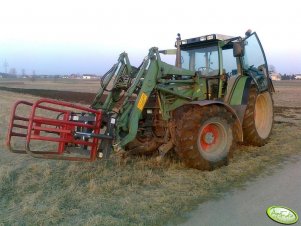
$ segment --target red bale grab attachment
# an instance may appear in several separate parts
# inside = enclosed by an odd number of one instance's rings
[[[34,157],[42,158],[81,161],[92,161],[96,160],[99,143],[99,138],[112,139],[101,134],[100,135],[101,123],[101,112],[90,108],[65,102],[47,99],[41,99],[33,103],[22,101],[16,102],[13,108],[7,135],[6,144],[10,151],[16,153],[27,153]],[[46,142],[57,143],[57,149],[54,151],[31,150],[31,141],[43,141],[44,147]],[[14,147],[13,142],[13,137],[21,137],[25,138],[25,149],[21,150]],[[30,108],[29,117],[20,116],[22,108]],[[75,157],[73,151],[70,151],[69,148],[81,151],[79,156],[77,151]],[[79,111],[81,113],[75,113]]]

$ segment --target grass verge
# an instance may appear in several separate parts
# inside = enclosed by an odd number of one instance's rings
[[[34,159],[26,155],[18,155],[7,153],[2,144],[0,148],[0,224],[9,225],[70,225],[74,224],[85,225],[164,225],[168,222],[185,217],[185,213],[189,212],[202,202],[209,199],[222,197],[223,192],[230,191],[235,188],[242,188],[246,186],[246,182],[257,176],[270,173],[274,167],[282,166],[296,155],[300,155],[301,147],[301,109],[287,108],[280,111],[275,119],[276,123],[270,142],[262,148],[240,146],[236,151],[230,165],[211,172],[204,172],[186,168],[180,163],[169,158],[160,163],[152,158],[139,158],[122,161],[115,159],[105,162],[84,163]],[[18,95],[13,97],[11,93],[1,92],[2,96],[0,113],[1,119],[1,142],[3,143],[11,104]],[[27,99],[36,99],[28,95]]]

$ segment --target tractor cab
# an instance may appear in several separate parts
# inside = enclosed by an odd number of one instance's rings
[[[207,76],[221,75],[221,74],[225,73],[222,62],[222,57],[220,53],[220,46],[222,46],[224,40],[229,39],[234,37],[227,36],[221,35],[213,34],[211,35],[203,36],[196,38],[182,40],[180,45],[181,53],[181,67],[189,70],[193,70],[198,72],[202,75]]]
[[[198,77],[205,79],[207,87],[207,99],[228,99],[229,92],[237,78],[242,75],[250,75],[253,79],[260,91],[264,91],[269,88],[269,84],[267,72],[268,70],[265,56],[259,40],[256,33],[246,32],[246,38],[228,36],[219,34],[214,34],[183,40],[179,40],[176,44],[179,62],[177,66],[186,69],[194,71],[200,76]]]

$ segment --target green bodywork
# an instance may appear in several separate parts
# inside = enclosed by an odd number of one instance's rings
[[[218,73],[210,77],[201,73],[196,69],[184,69],[184,67],[177,67],[166,63],[161,60],[159,52],[156,47],[151,48],[149,52],[138,69],[131,66],[130,62],[126,53],[120,54],[118,61],[106,74],[102,79],[100,88],[91,106],[94,109],[101,109],[108,115],[115,115],[116,120],[114,138],[117,145],[123,147],[130,142],[135,139],[144,108],[151,95],[155,95],[163,120],[168,121],[171,117],[172,111],[185,104],[198,101],[201,102],[207,100],[206,104],[215,103],[219,103],[226,106],[236,116],[236,111],[230,107],[244,104],[243,97],[246,88],[246,83],[251,76],[255,83],[259,88],[258,81],[262,81],[263,74],[255,75],[248,73],[249,66],[245,66],[245,62],[243,57],[238,57],[237,60],[240,69],[232,87],[226,91],[231,93],[225,101],[225,92],[226,80],[221,78],[225,75],[223,71],[223,60],[222,49],[232,41],[239,38],[228,40],[222,40],[215,43],[214,48],[218,50]],[[211,97],[209,93],[210,86],[209,84],[212,79],[216,79],[218,90],[216,96]],[[267,84],[262,82],[260,90],[267,90]],[[194,46],[187,46],[188,49],[194,50]],[[204,47],[204,44],[199,44],[198,48]],[[213,46],[211,41],[208,46]],[[189,66],[194,65],[190,61]],[[211,65],[207,63],[209,69]]]
[[[230,101],[230,105],[241,105],[242,103],[243,93],[245,89],[245,86],[247,79],[250,77],[246,76],[240,76],[238,80],[234,89],[233,89]]]
[[[92,104],[91,107],[95,109],[101,109],[106,112],[112,111],[117,102],[115,100],[121,98],[118,96],[123,95],[124,99],[118,114],[116,125],[116,140],[120,146],[124,146],[135,138],[137,132],[139,119],[149,96],[153,93],[157,93],[158,97],[159,105],[163,119],[166,120],[170,119],[170,112],[188,102],[205,99],[204,91],[200,88],[205,86],[205,80],[195,75],[195,71],[185,70],[168,64],[162,61],[159,54],[158,49],[154,47],[148,51],[150,52],[134,75],[127,54],[123,53],[120,56],[117,63],[112,68],[106,76],[101,87]],[[108,92],[105,101],[101,101],[101,98],[108,86],[110,86],[110,81],[113,89]],[[132,100],[133,96],[136,96],[135,100]],[[127,134],[124,136],[121,134]]]

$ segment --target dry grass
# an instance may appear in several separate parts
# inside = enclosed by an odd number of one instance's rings
[[[231,190],[236,187],[245,187],[247,181],[251,180],[260,174],[268,174],[274,167],[287,164],[294,155],[300,155],[301,147],[301,108],[277,108],[276,122],[271,140],[268,144],[261,148],[240,146],[229,166],[221,168],[211,172],[204,172],[185,168],[178,162],[168,159],[160,163],[151,158],[145,158],[131,159],[126,162],[119,161],[114,158],[107,162],[83,163],[34,159],[28,156],[12,154],[5,151],[3,145],[0,146],[0,224],[9,225],[73,225],[164,225],[168,222],[175,222],[183,218],[185,213],[192,210],[198,204],[208,199],[219,198],[223,192]],[[7,92],[0,91],[1,143],[3,143],[11,105],[17,98],[25,97]],[[288,91],[287,97],[294,98]],[[26,96],[28,100],[36,97]]]

